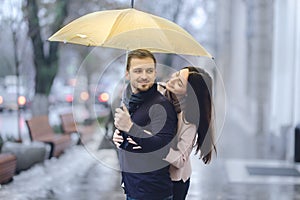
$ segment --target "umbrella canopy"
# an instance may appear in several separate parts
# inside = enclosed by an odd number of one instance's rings
[[[89,46],[98,46],[115,48],[128,50],[132,50],[142,48],[147,49],[153,52],[162,53],[169,53],[202,56],[212,57],[190,34],[178,25],[166,19],[131,8],[132,9],[111,10],[94,12],[83,16],[73,21],[62,28],[49,38],[49,41],[55,41],[78,44]]]

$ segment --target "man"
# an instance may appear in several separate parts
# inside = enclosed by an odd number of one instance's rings
[[[128,200],[167,200],[172,199],[172,184],[169,173],[169,163],[163,160],[167,154],[172,140],[176,133],[177,121],[177,115],[173,106],[161,93],[157,91],[157,86],[155,82],[156,76],[156,60],[152,53],[146,50],[139,49],[130,52],[127,59],[126,76],[130,83],[123,98],[123,108],[117,108],[116,110],[114,123],[117,129],[114,134],[122,134],[121,141],[114,141],[119,148],[119,157],[122,174],[122,178],[126,195]],[[135,146],[128,141],[132,140],[139,144],[139,146]],[[117,143],[122,141],[122,145]]]

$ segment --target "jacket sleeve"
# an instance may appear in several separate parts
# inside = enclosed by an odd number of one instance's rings
[[[132,138],[138,145],[142,147],[141,152],[151,152],[159,149],[169,144],[175,136],[177,127],[177,114],[174,108],[170,103],[166,101],[155,105],[150,109],[149,114],[151,121],[150,125],[148,126],[147,130],[144,129],[135,124],[134,123],[129,132]]]
[[[193,144],[196,133],[196,126],[192,124],[187,124],[189,125],[184,125],[184,129],[181,129],[181,133],[177,133],[179,137],[178,136],[178,141],[176,147],[177,148],[170,148],[170,150],[167,156],[164,160],[165,160],[175,167],[178,168],[182,168],[188,160],[193,148]],[[181,123],[183,123],[182,120]]]

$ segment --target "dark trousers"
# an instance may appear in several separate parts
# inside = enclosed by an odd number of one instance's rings
[[[181,181],[183,180],[177,181],[172,181],[173,183],[173,200],[185,200],[189,187],[190,183],[190,179],[189,179],[185,182]]]
[[[161,200],[173,200],[173,197],[171,196],[169,197],[167,197]],[[128,196],[126,196],[126,200],[136,200],[138,199],[134,199]]]

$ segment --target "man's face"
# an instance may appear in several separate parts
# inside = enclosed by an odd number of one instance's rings
[[[142,58],[144,59],[136,58],[132,58],[130,64],[130,66],[129,71],[126,71],[126,77],[130,82],[132,90],[133,93],[137,93],[142,91],[146,91],[151,88],[154,83],[156,76],[156,71],[154,62],[152,58]]]

